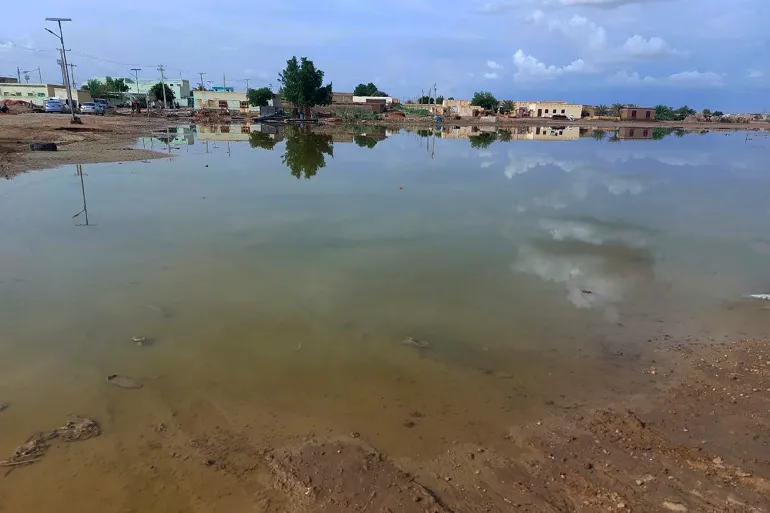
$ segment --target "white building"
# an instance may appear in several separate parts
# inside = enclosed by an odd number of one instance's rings
[[[353,96],[352,99],[353,103],[367,103],[368,101],[379,102],[384,100],[386,104],[393,104],[393,97],[382,97],[360,96]]]
[[[175,101],[182,106],[187,106],[192,98],[190,84],[189,80],[178,78],[166,77],[165,84],[171,89],[174,94]],[[124,82],[130,89],[126,93],[133,94],[146,95],[153,86],[161,81],[159,78],[153,79],[141,79],[137,81],[132,77],[112,77],[113,79],[122,78]],[[107,77],[101,76],[92,78],[104,83]]]

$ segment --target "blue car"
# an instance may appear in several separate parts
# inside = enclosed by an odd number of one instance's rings
[[[105,115],[105,109],[103,105],[98,103],[92,102],[81,103],[80,110],[82,114]]]

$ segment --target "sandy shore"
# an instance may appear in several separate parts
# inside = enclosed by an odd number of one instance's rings
[[[177,124],[178,119],[127,115],[81,116],[83,125],[71,125],[69,115],[47,114],[20,114],[16,115],[0,115],[0,177],[9,178],[25,171],[55,167],[63,164],[132,161],[162,157],[163,153],[132,148],[137,138],[153,131]],[[58,146],[58,152],[29,152],[29,144],[35,142],[55,142]]]

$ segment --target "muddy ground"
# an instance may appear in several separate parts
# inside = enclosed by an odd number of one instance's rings
[[[392,461],[365,443],[366,433],[356,433],[344,438],[314,440],[265,453],[274,484],[287,493],[287,503],[273,511],[400,512],[520,512],[625,511],[761,512],[770,510],[770,348],[765,340],[744,340],[722,344],[661,346],[655,359],[642,359],[626,369],[643,377],[646,387],[616,393],[613,401],[588,406],[585,398],[555,398],[549,402],[551,414],[526,425],[512,425],[496,447],[473,445],[455,446],[433,462]],[[607,383],[608,387],[624,388],[622,384]]]
[[[71,125],[69,115],[34,113],[11,115],[0,115],[0,177],[9,178],[26,171],[49,168],[64,164],[127,161],[133,161],[161,157],[163,153],[133,148],[137,137],[177,124],[179,118],[169,118],[123,115],[93,116],[80,116],[83,125]],[[36,142],[54,142],[59,146],[58,151],[52,152],[29,151],[29,144]]]

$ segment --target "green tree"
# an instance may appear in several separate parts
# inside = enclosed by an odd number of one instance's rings
[[[275,95],[270,89],[266,87],[255,89],[248,89],[247,93],[247,97],[250,105],[255,107],[260,106],[268,106],[268,101],[273,99]]]
[[[435,103],[438,104],[443,104],[445,98],[443,96],[439,96],[435,98]]]
[[[655,107],[655,112],[654,119],[657,121],[672,121],[675,117],[674,112],[672,108],[661,104]]]
[[[270,137],[270,134],[255,131],[250,133],[249,139],[249,143],[251,147],[255,148],[259,148],[267,150],[272,150],[279,141]]]
[[[512,140],[513,136],[512,130],[499,130],[498,133],[498,140],[502,142],[509,142]]]
[[[323,85],[324,72],[316,68],[312,60],[302,57],[300,63],[295,56],[287,61],[286,67],[279,75],[279,81],[281,85],[281,95],[285,100],[294,104],[297,108],[305,110],[318,105],[329,105],[332,100],[332,84]]]
[[[419,104],[434,104],[435,100],[429,96],[425,95],[419,98],[418,101]]]
[[[712,113],[713,116],[720,117],[724,116],[724,113],[721,111],[717,110]]]
[[[601,129],[596,129],[592,131],[592,136],[595,140],[600,141],[604,140],[604,139],[606,135],[606,131]]]
[[[123,78],[114,79],[108,76],[106,79],[106,87],[108,92],[119,93],[123,93],[129,91],[129,87],[125,83]]]
[[[157,101],[163,101],[163,90],[165,87],[165,99],[168,104],[174,101],[175,97],[174,93],[167,84],[158,82],[149,89],[149,94],[153,95]]]
[[[485,149],[489,147],[497,138],[497,134],[490,132],[482,132],[481,134],[469,136],[470,143],[472,148],[477,149]]]
[[[672,133],[673,129],[669,128],[657,127],[653,128],[652,135],[652,140],[662,140],[668,135]]]
[[[291,174],[298,179],[302,178],[309,179],[316,175],[317,171],[326,166],[325,155],[333,156],[333,144],[331,135],[314,133],[307,129],[295,128],[287,137],[284,154],[282,156],[282,162],[291,170]]]
[[[507,100],[502,103],[501,111],[506,114],[512,112],[514,109],[514,102],[510,100]]]
[[[498,107],[499,103],[497,99],[489,92],[485,91],[475,92],[470,105],[479,106],[487,110],[496,111]]]
[[[371,149],[375,147],[378,142],[379,142],[377,138],[368,135],[362,134],[354,135],[354,142],[360,147],[365,147]]]
[[[371,83],[365,84],[361,83],[356,86],[353,93],[355,96],[386,97],[390,95],[378,89],[374,83],[370,82]]]
[[[707,108],[704,108],[702,111],[702,115],[705,116],[711,116],[712,114],[711,110]]]
[[[675,120],[679,121],[684,119],[689,116],[696,114],[696,111],[686,105],[684,105],[674,111]]]
[[[449,101],[454,100],[456,99],[453,97],[449,97],[448,100],[451,100]]]
[[[603,104],[596,107],[596,115],[599,116],[608,116],[610,112],[610,110],[608,106]]]
[[[81,86],[81,90],[88,91],[92,98],[103,98],[108,92],[106,84],[96,79],[91,79]]]

